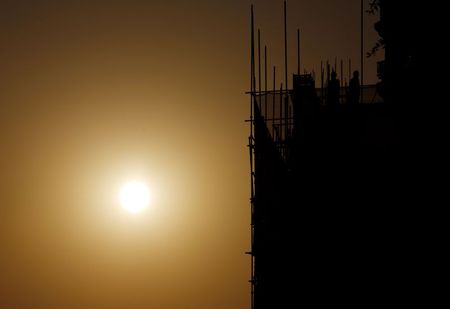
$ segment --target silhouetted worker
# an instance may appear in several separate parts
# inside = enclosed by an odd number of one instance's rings
[[[336,72],[334,70],[331,74],[331,79],[329,82],[327,92],[327,103],[331,110],[336,111],[338,107],[339,103],[340,93],[340,81],[336,78],[337,76]]]
[[[348,103],[352,105],[357,104],[359,103],[360,97],[360,92],[359,71],[355,71],[354,70],[352,79],[350,80],[349,87],[349,92]]]

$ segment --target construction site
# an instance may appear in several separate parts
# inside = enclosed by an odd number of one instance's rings
[[[399,216],[403,216],[402,193],[397,183],[408,177],[401,159],[409,151],[408,118],[404,112],[405,102],[413,102],[408,87],[414,86],[411,73],[416,65],[410,25],[412,21],[405,17],[403,25],[395,24],[396,9],[387,1],[379,1],[380,21],[374,26],[385,42],[385,60],[378,64],[378,85],[364,85],[362,65],[353,70],[352,63],[322,61],[319,74],[304,71],[301,66],[299,29],[297,33],[297,72],[288,72],[287,38],[286,1],[284,5],[285,66],[281,82],[276,80],[276,68],[267,69],[266,47],[261,48],[259,31],[255,30],[253,6],[251,12],[250,116],[248,120],[250,131],[248,147],[250,163],[251,248],[248,253],[251,259],[251,309],[276,308],[318,307],[333,305],[365,305],[386,304],[387,299],[399,293],[397,284],[408,280],[407,263],[400,261],[403,257],[402,248],[408,244],[399,239]],[[361,20],[365,13],[361,5]]]

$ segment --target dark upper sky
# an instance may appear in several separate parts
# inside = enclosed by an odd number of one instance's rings
[[[249,21],[250,1],[237,0],[149,1],[140,0],[108,1],[42,1],[0,0],[0,7],[0,270],[0,308],[249,308],[249,258],[243,254],[249,247],[249,186],[246,118],[249,100],[244,94],[249,85]],[[359,62],[359,1],[318,0],[314,1],[289,1],[290,72],[294,72],[296,27],[301,29],[303,62],[306,69],[318,71],[321,60],[352,57],[355,67]],[[269,66],[276,65],[280,73],[283,64],[282,1],[255,1],[256,22],[269,49]],[[136,217],[122,212],[117,204],[117,191],[121,184],[132,178],[145,179],[153,191],[154,199],[150,209]],[[366,60],[366,79],[375,82],[375,59]],[[367,22],[367,51],[376,40],[372,27],[375,17]]]

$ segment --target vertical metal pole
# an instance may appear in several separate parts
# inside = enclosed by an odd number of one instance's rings
[[[288,43],[287,42],[287,14],[286,1],[284,1],[284,37],[285,61],[285,85],[286,91],[288,88],[288,75],[287,71],[288,69],[288,65],[287,52],[288,54],[287,47]]]
[[[297,55],[298,63],[297,74],[300,75],[300,31],[301,30],[297,29]]]
[[[272,138],[275,139],[275,117],[276,119],[275,111],[275,107],[276,101],[275,103],[276,94],[275,96],[276,88],[276,68],[274,65],[273,70],[273,91],[272,96],[273,94],[272,101]]]
[[[264,49],[264,85],[265,83],[264,87],[265,95],[264,93],[265,100],[265,104],[264,115],[267,120],[267,92],[268,88],[267,75],[267,47],[265,44]]]
[[[288,89],[286,89],[286,95],[284,98],[284,106],[285,104],[284,111],[284,116],[285,114],[284,120],[285,130],[284,137],[284,141],[286,141],[288,135],[288,131],[289,113],[289,100]]]
[[[287,7],[286,0],[284,2],[284,32],[285,62],[285,85],[286,99],[287,101],[288,91],[288,54],[287,27]],[[280,107],[281,107],[280,114],[280,125],[281,123],[280,132],[281,136],[283,135],[282,120],[282,110],[283,102],[282,104],[283,98],[284,97],[282,94],[281,98],[281,102]],[[283,85],[281,85],[281,91],[283,94]],[[283,151],[281,147],[281,152],[283,156]],[[287,119],[284,120],[287,121]]]
[[[254,123],[253,116],[254,96],[255,88],[255,75],[254,46],[254,14],[253,5],[251,5],[251,90],[250,123],[250,127],[249,148],[250,158],[251,180],[251,200],[250,198],[251,206],[251,308],[254,309],[255,307],[255,286],[254,282],[255,276],[255,271],[254,254],[253,256],[254,248],[254,193],[254,173],[253,150],[254,146],[253,137],[253,127]]]
[[[250,119],[252,124],[251,129],[250,135],[253,136],[253,110],[255,91],[255,56],[254,35],[254,19],[253,4],[251,7],[251,104]]]
[[[280,154],[281,152],[281,145],[283,129],[282,127],[283,125],[282,117],[283,107],[283,83],[281,83],[280,88],[280,94],[279,118],[279,131],[278,129],[279,136]]]
[[[361,0],[361,14],[360,19],[361,23],[360,27],[361,27],[360,31],[361,36],[360,57],[361,65],[360,63],[361,68],[361,72],[360,77],[361,75],[360,90],[360,96],[361,94],[360,103],[364,102],[363,101],[363,96],[364,76],[364,28],[364,0]]]
[[[262,89],[261,88],[261,54],[260,37],[260,29],[258,29],[258,43],[257,41],[258,47],[258,88],[259,96]],[[261,105],[261,102],[258,103]]]

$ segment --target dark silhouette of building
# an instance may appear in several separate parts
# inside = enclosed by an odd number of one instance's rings
[[[430,99],[431,93],[425,94],[428,78],[420,78],[426,73],[419,69],[419,47],[422,42],[421,36],[424,32],[423,24],[418,17],[422,5],[418,2],[414,2],[378,0],[380,19],[375,25],[383,43],[385,59],[378,64],[378,75],[382,81],[377,85],[384,100],[395,108],[395,117],[398,122],[404,150],[409,152],[419,144],[419,138],[423,141],[427,138],[423,136],[426,130],[418,130],[417,121],[430,123],[430,119],[426,119],[428,108],[433,104]]]
[[[420,32],[420,24],[417,19],[420,4],[401,1],[396,1],[378,0],[380,15],[380,20],[375,24],[375,28],[378,32],[382,40],[385,53],[385,60],[379,63],[379,68],[378,73],[382,81],[379,85],[381,93],[386,100],[398,105],[403,103],[408,104],[415,96],[414,91],[410,91],[412,86],[420,86],[420,79],[417,75],[418,65],[418,35]],[[418,91],[422,87],[418,87],[414,90]],[[401,16],[401,23],[399,19]]]
[[[386,16],[400,13],[383,5],[393,1],[381,1],[382,18],[377,27],[386,39],[386,61],[382,66],[382,83],[378,87],[383,93],[384,101],[374,101],[372,97],[359,99],[360,89],[358,74],[354,74],[348,89],[340,89],[335,72],[327,86],[328,90],[324,101],[323,80],[323,69],[321,87],[316,89],[314,74],[293,74],[293,89],[256,90],[256,71],[252,12],[251,129],[249,141],[251,173],[251,222],[252,232],[251,265],[252,308],[260,309],[271,308],[322,307],[364,307],[408,304],[405,298],[414,296],[417,281],[411,268],[415,260],[411,249],[417,235],[411,227],[412,210],[407,193],[402,186],[409,183],[411,169],[407,169],[405,155],[410,149],[411,125],[406,115],[400,112],[413,96],[407,89],[414,84],[410,74],[414,67],[414,43],[402,40],[398,47],[396,24]],[[347,104],[340,104],[342,94],[349,93]]]

